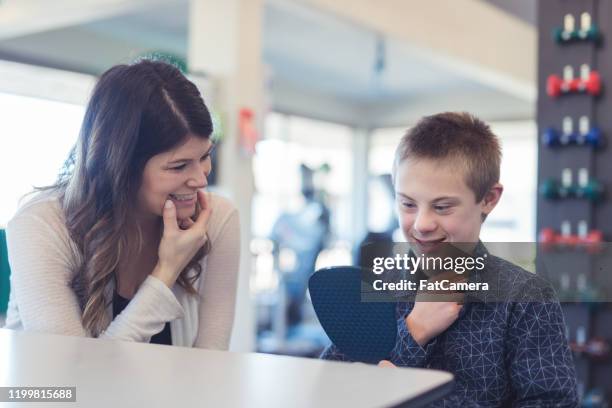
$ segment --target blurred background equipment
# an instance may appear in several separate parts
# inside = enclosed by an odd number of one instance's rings
[[[371,177],[369,181],[369,205],[370,213],[368,218],[367,233],[355,248],[355,265],[367,267],[373,265],[373,259],[376,257],[386,257],[392,255],[385,250],[392,248],[391,244],[395,241],[401,240],[397,216],[395,209],[395,192],[392,180],[391,174],[382,174],[380,175]],[[384,253],[380,253],[377,249],[381,249]]]
[[[302,207],[295,211],[281,213],[273,225],[270,237],[273,247],[274,269],[278,275],[279,289],[278,297],[279,301],[273,305],[274,309],[270,315],[274,317],[270,322],[260,321],[258,336],[260,340],[259,350],[286,354],[290,351],[316,357],[327,340],[323,334],[308,347],[306,339],[299,339],[297,347],[292,341],[301,334],[308,323],[304,309],[311,306],[305,304],[308,279],[315,269],[317,258],[326,245],[330,230],[330,211],[326,204],[325,191],[315,188],[315,173],[329,173],[330,167],[325,163],[318,169],[314,170],[303,164],[300,165],[301,183],[301,192],[304,200]],[[270,333],[276,342],[270,342]]]

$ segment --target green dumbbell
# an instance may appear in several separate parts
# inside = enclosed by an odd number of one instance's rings
[[[558,27],[553,30],[553,37],[554,41],[561,44],[567,42],[577,39],[577,32],[575,31],[567,31],[560,27]]]
[[[546,179],[541,185],[539,191],[542,196],[549,199],[578,198],[587,199],[593,201],[599,201],[604,196],[604,188],[602,184],[595,180],[590,179],[587,168],[582,168],[578,170],[578,183],[572,182],[572,171],[569,167],[562,170],[561,181],[553,179]]]
[[[578,188],[576,192],[578,197],[584,198],[588,199],[592,201],[598,201],[602,198],[604,191],[603,186],[598,182],[594,180],[590,180],[587,184]]]
[[[569,185],[565,186],[561,185],[560,187],[559,185],[557,192],[557,196],[560,198],[566,198],[577,197],[578,195],[578,187],[574,185]]]
[[[583,29],[579,30],[576,32],[577,36],[577,39],[588,41],[597,42],[600,40],[600,32],[597,26],[598,25],[593,24],[587,29]]]
[[[587,168],[582,168],[578,170],[578,186],[576,190],[576,197],[588,199],[592,201],[597,201],[601,199],[604,193],[604,189],[602,185],[597,181],[590,178]]]
[[[540,187],[540,194],[544,197],[550,199],[554,199],[559,198],[559,185],[557,181],[552,179],[548,179],[543,182]]]
[[[596,24],[593,23],[591,15],[587,12],[583,12],[580,16],[580,27],[578,30],[576,27],[575,17],[570,14],[565,14],[563,21],[563,27],[558,27],[553,30],[553,37],[554,41],[560,44],[565,44],[577,41],[590,41],[596,43],[600,42],[601,36],[600,31]]]

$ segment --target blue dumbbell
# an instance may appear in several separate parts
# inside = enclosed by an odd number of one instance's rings
[[[542,141],[544,145],[551,147],[556,146],[560,144],[559,135],[559,133],[553,128],[547,128],[543,134],[542,137]]]
[[[603,143],[602,135],[600,129],[596,127],[594,127],[589,130],[589,132],[584,136],[585,140],[585,144],[589,144],[595,148],[599,148],[602,147]]]
[[[599,128],[593,127],[585,135],[577,132],[573,132],[569,134],[562,134],[553,128],[547,128],[542,136],[542,141],[544,145],[552,147],[571,145],[589,145],[595,148],[600,148],[603,144],[602,134]]]
[[[605,408],[609,407],[604,391],[596,388],[588,392],[583,398],[581,406],[583,408]]]

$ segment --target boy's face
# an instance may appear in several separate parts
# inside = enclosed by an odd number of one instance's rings
[[[470,243],[478,242],[483,215],[491,212],[500,198],[503,188],[499,183],[494,186],[480,203],[476,203],[475,193],[467,186],[465,169],[454,160],[408,159],[402,161],[396,170],[395,180],[396,206],[400,225],[407,241],[415,244],[424,253],[431,252],[441,242]]]

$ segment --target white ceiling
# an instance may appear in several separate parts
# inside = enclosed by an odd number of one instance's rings
[[[358,123],[368,111],[375,113],[377,120],[370,116],[369,123],[377,125],[395,125],[412,120],[415,115],[432,110],[459,109],[471,110],[489,119],[525,119],[533,116],[534,103],[489,87],[470,78],[465,78],[450,65],[437,61],[410,44],[391,38],[384,38],[384,68],[378,76],[375,71],[377,41],[381,38],[376,32],[334,16],[294,3],[271,1],[266,6],[264,17],[264,58],[272,73],[271,90],[273,103],[277,109],[343,122]],[[117,63],[127,62],[141,54],[154,50],[170,52],[183,57],[187,52],[188,1],[177,0],[100,20],[0,41],[0,58],[9,59],[97,74]],[[318,98],[330,103],[317,107],[312,102]]]

